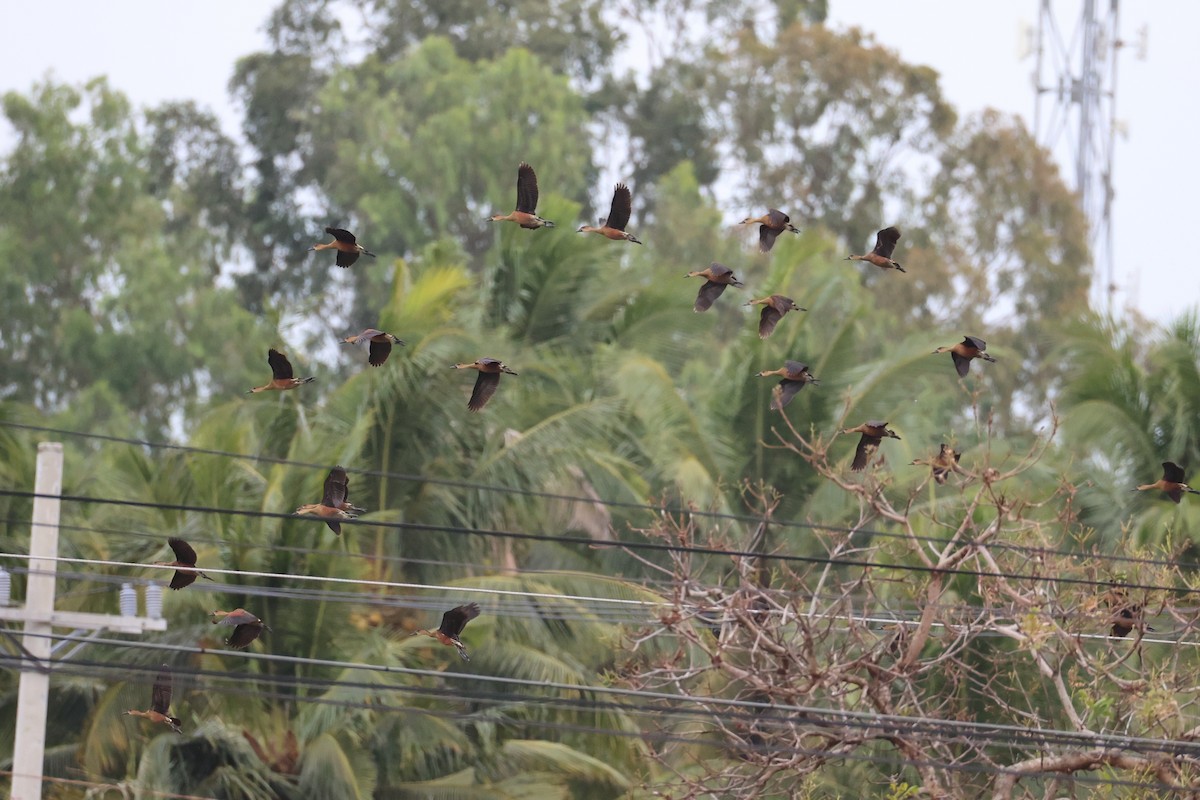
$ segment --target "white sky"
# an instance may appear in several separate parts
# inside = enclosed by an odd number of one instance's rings
[[[139,104],[150,105],[169,99],[193,99],[217,112],[229,133],[238,134],[238,121],[226,89],[236,58],[266,46],[261,27],[277,0],[209,0],[203,3],[164,2],[160,0],[0,0],[0,12],[12,27],[0,48],[0,91],[26,91],[50,72],[58,79],[78,83],[102,74]],[[1140,62],[1131,46],[1120,57],[1116,115],[1128,125],[1129,138],[1117,142],[1115,159],[1114,252],[1118,307],[1132,306],[1151,319],[1162,322],[1197,305],[1200,294],[1200,270],[1182,258],[1167,259],[1171,247],[1179,248],[1196,206],[1188,190],[1200,182],[1200,167],[1191,155],[1197,117],[1189,75],[1194,75],[1194,31],[1200,28],[1200,3],[1184,0],[1123,4],[1121,37],[1132,41],[1143,26],[1149,29],[1148,59]],[[927,64],[940,71],[945,95],[964,114],[990,106],[1032,119],[1034,59],[1019,57],[1021,24],[1036,25],[1037,0],[1008,0],[987,3],[958,0],[830,0],[832,27],[861,26],[910,62]],[[1077,0],[1055,0],[1067,36],[1072,28]],[[1073,169],[1063,170],[1071,183]]]

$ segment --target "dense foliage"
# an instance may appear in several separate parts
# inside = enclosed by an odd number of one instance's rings
[[[81,87],[48,82],[2,98],[14,144],[0,160],[0,487],[29,491],[37,441],[65,438],[30,426],[183,444],[180,450],[67,435],[66,494],[142,500],[151,507],[67,503],[61,556],[143,563],[164,559],[166,536],[187,537],[206,566],[267,575],[223,574],[165,598],[171,651],[92,643],[64,663],[54,682],[47,774],[154,796],[387,798],[701,796],[858,796],[868,780],[885,796],[974,796],[992,783],[941,768],[959,758],[988,771],[1032,756],[1016,746],[832,734],[825,728],[721,718],[727,700],[1181,739],[1193,727],[1197,660],[1181,649],[1071,643],[1107,631],[1114,584],[1187,588],[1200,511],[1128,489],[1157,478],[1161,460],[1200,466],[1200,323],[1191,314],[1164,328],[1096,318],[1089,310],[1086,223],[1055,166],[1018,119],[991,112],[960,119],[929,68],[904,62],[865,33],[824,27],[824,2],[629,2],[518,0],[494,3],[283,0],[267,25],[272,47],[238,62],[229,85],[243,112],[242,143],[229,138],[206,111],[185,103],[141,110],[101,77]],[[59,608],[112,611],[122,579],[161,580],[162,573],[104,565],[60,579]],[[370,509],[340,537],[290,511],[315,500],[333,463],[351,470],[354,503]],[[485,610],[465,631],[471,663],[410,635],[467,594]],[[572,232],[606,211],[613,178],[632,184],[637,247]],[[164,659],[180,672],[173,710],[185,720],[183,737],[119,714],[144,705]],[[543,215],[559,227],[532,231],[483,220],[512,209],[517,162],[537,167]],[[249,607],[273,628],[250,648],[256,660],[222,649],[208,610]],[[483,414],[465,410],[472,379],[446,367],[487,354],[515,368]],[[1195,781],[1195,764],[1102,757],[1057,772],[1106,768],[1131,781]],[[864,477],[847,472],[854,441],[837,430],[881,418],[901,433]],[[906,275],[844,260],[887,224],[899,225]],[[754,374],[800,359],[820,378],[780,414],[769,409],[773,381]],[[330,254],[306,252],[327,225],[349,228],[380,257],[339,270]],[[691,311],[699,282],[681,277],[716,260],[731,266],[748,288],[730,288],[706,314]],[[280,347],[314,383],[280,395],[242,395],[266,378],[266,348]],[[683,544],[821,559],[818,569],[720,556],[699,561],[640,545]],[[803,230],[761,255],[739,219],[782,207]],[[1031,563],[1084,582],[1071,590],[952,574],[956,568],[1023,570]],[[929,622],[883,659],[878,627],[834,624],[857,612]],[[337,339],[370,325],[406,340],[378,370]],[[985,338],[998,363],[975,363],[964,381],[935,349],[968,333]],[[762,341],[745,300],[781,292],[804,305]],[[27,550],[29,498],[0,496],[3,551]],[[943,441],[963,452],[964,471],[942,489],[918,466]],[[1187,633],[1186,592],[1142,591],[1137,603]],[[17,671],[0,673],[0,756],[12,751]],[[598,687],[704,697],[688,714]],[[975,609],[977,629],[932,641],[929,629]],[[635,76],[620,65],[632,39],[651,43],[647,71]],[[1032,766],[1017,774],[1029,791],[1055,790]],[[61,783],[53,796],[84,797],[83,786]],[[1129,553],[1156,557],[1154,564],[1110,560]],[[665,46],[663,29],[696,47]],[[341,25],[362,18],[368,40]],[[877,573],[838,560],[885,563]]]

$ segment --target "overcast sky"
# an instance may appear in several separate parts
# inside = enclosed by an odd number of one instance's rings
[[[1183,237],[1197,204],[1188,191],[1200,182],[1200,168],[1190,154],[1197,137],[1191,75],[1195,74],[1193,32],[1200,28],[1200,2],[1124,3],[1120,32],[1126,41],[1136,40],[1139,29],[1148,28],[1148,56],[1140,61],[1130,46],[1120,56],[1116,114],[1128,128],[1128,138],[1116,142],[1114,170],[1116,193],[1113,223],[1117,306],[1133,306],[1150,318],[1161,322],[1196,306],[1200,293],[1200,269],[1189,260],[1165,257],[1172,248],[1186,247]],[[12,28],[0,49],[0,90],[26,91],[47,73],[74,83],[102,74],[139,104],[151,105],[169,99],[193,99],[217,111],[231,135],[239,124],[226,89],[236,58],[266,45],[261,27],[276,0],[209,0],[203,4],[153,0],[19,0],[0,0],[0,10]],[[958,0],[830,0],[832,27],[861,26],[909,62],[926,64],[941,72],[945,94],[964,114],[990,106],[1032,119],[1034,58],[1022,57],[1022,30],[1037,26],[1037,0],[1007,0],[987,3]],[[1067,37],[1074,30],[1079,0],[1053,0]],[[1063,172],[1073,182],[1073,167]]]

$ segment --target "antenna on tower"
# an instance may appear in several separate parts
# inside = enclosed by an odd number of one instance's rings
[[[1119,35],[1118,0],[1081,0],[1080,10],[1070,31],[1066,28],[1071,21],[1062,3],[1039,0],[1036,51],[1034,133],[1037,141],[1074,169],[1074,186],[1089,224],[1089,244],[1098,280],[1094,284],[1100,292],[1092,296],[1111,312],[1116,288],[1112,247],[1113,163],[1115,138],[1126,133],[1116,118],[1117,61],[1121,49],[1126,45]],[[1145,32],[1140,32],[1139,57],[1144,57]]]

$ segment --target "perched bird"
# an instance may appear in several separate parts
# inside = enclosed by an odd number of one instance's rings
[[[996,359],[986,353],[986,342],[976,337],[967,335],[963,341],[950,346],[938,347],[932,354],[939,354],[947,352],[951,353],[956,370],[960,377],[967,377],[970,361],[976,358],[981,358],[989,362],[995,363]]]
[[[385,363],[391,352],[393,344],[404,346],[405,342],[392,334],[369,327],[359,334],[347,337],[341,340],[341,344],[349,344],[358,345],[365,341],[369,342],[368,351],[368,362],[372,367],[377,367]]]
[[[471,603],[456,607],[444,613],[440,626],[436,631],[421,629],[414,631],[412,635],[422,634],[433,638],[445,645],[455,647],[464,661],[470,661],[469,654],[459,637],[467,622],[479,616],[480,610],[478,603]]]
[[[776,294],[764,298],[752,300],[746,303],[746,306],[763,305],[758,329],[760,339],[766,339],[772,334],[777,324],[788,311],[806,311],[807,309],[799,306],[790,298]]]
[[[790,216],[776,209],[770,209],[767,213],[759,217],[745,219],[739,224],[759,224],[759,248],[761,253],[768,253],[772,248],[778,235],[784,231],[788,231],[799,234],[799,230],[790,224]]]
[[[915,459],[910,465],[926,465],[930,466],[934,480],[939,484],[945,484],[951,471],[957,471],[960,454],[947,444],[942,443],[938,454],[927,459]]]
[[[192,584],[199,576],[212,581],[210,576],[195,567],[197,558],[196,552],[187,542],[179,538],[168,538],[168,544],[177,559],[169,562],[154,562],[155,565],[177,567],[169,585],[169,589],[176,590],[184,588]]]
[[[1130,601],[1126,587],[1121,583],[1112,583],[1102,598],[1105,606],[1112,610],[1109,620],[1111,624],[1110,635],[1114,637],[1126,637],[1135,627],[1146,631],[1155,632],[1154,628],[1145,624],[1142,605]]]
[[[241,608],[228,612],[219,610],[211,612],[212,624],[236,626],[231,636],[226,640],[226,644],[235,649],[242,649],[246,647],[258,637],[264,629],[271,630],[261,619]]]
[[[247,393],[256,393],[266,391],[286,391],[314,381],[316,377],[309,377],[301,379],[295,379],[292,365],[284,354],[274,349],[268,349],[268,363],[271,367],[273,376],[270,382],[262,386],[250,389]]]
[[[782,410],[807,383],[820,383],[818,379],[809,372],[809,366],[801,362],[791,360],[787,360],[781,368],[763,371],[756,373],[756,377],[767,377],[775,375],[783,378],[774,389],[770,406],[772,410]]]
[[[631,215],[631,194],[629,189],[623,182],[616,185],[608,218],[601,219],[599,226],[582,225],[576,232],[591,233],[596,233],[613,240],[625,240],[637,244],[643,244],[637,238],[625,231]]]
[[[1177,504],[1181,501],[1184,492],[1200,494],[1200,491],[1190,488],[1185,482],[1183,468],[1173,462],[1162,462],[1163,476],[1157,482],[1138,486],[1133,491],[1143,491],[1160,489]]]
[[[471,363],[463,363],[451,365],[451,369],[474,369],[479,371],[468,406],[469,410],[475,412],[482,410],[498,388],[501,373],[506,373],[514,376],[518,374],[496,359],[487,357],[483,357]]]
[[[507,215],[494,215],[490,217],[490,221],[510,221],[518,223],[522,228],[535,229],[543,227],[550,228],[556,227],[553,222],[541,218],[536,214],[539,192],[537,178],[533,168],[528,163],[522,162],[518,166],[517,187],[517,198],[515,210]]]
[[[877,450],[883,438],[893,438],[899,440],[901,437],[887,427],[888,421],[869,421],[852,428],[843,430],[844,435],[857,432],[861,435],[851,467],[852,471],[861,471],[865,469],[869,461]]]
[[[124,711],[122,715],[130,715],[145,718],[153,722],[165,724],[177,733],[182,733],[180,718],[168,715],[172,692],[170,669],[165,663],[162,671],[158,674],[153,685],[151,708],[145,711],[132,709]]]
[[[1125,638],[1135,627],[1140,627],[1146,631],[1155,632],[1155,628],[1144,624],[1141,604],[1123,605],[1115,610],[1111,618],[1110,636]]]
[[[901,272],[906,272],[899,262],[894,261],[891,257],[897,243],[901,236],[899,229],[893,226],[878,231],[875,246],[871,252],[864,255],[850,255],[844,260],[865,261],[883,269],[895,269]]]
[[[732,271],[727,267],[717,262],[713,262],[706,270],[688,272],[685,277],[703,277],[707,279],[705,284],[701,287],[694,305],[694,312],[702,312],[708,310],[719,296],[723,293],[726,287],[731,285],[740,288],[744,287],[743,283],[737,279]]]
[[[329,249],[337,249],[336,262],[337,266],[347,268],[354,264],[358,259],[360,255],[366,255],[375,258],[376,256],[357,243],[356,238],[352,233],[344,229],[330,227],[326,227],[325,232],[335,237],[332,242],[315,244],[309,251],[319,251]]]
[[[340,519],[354,519],[362,510],[348,504],[348,477],[344,467],[336,466],[330,470],[324,483],[321,503],[301,505],[294,513],[302,515],[314,515],[324,518],[327,525],[335,534],[341,535]]]

